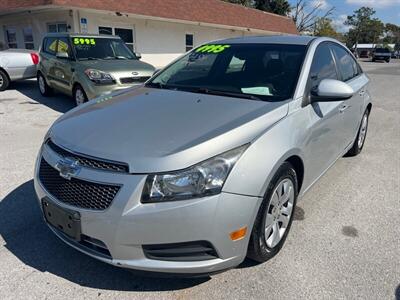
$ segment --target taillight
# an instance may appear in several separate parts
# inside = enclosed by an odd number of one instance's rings
[[[31,53],[30,56],[31,54],[31,58],[34,65],[37,65],[39,62],[39,57],[37,53]]]

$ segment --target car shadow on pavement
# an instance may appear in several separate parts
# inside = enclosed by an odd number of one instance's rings
[[[74,104],[73,99],[65,95],[59,93],[55,93],[54,95],[47,97],[42,96],[38,89],[36,80],[25,80],[21,81],[12,82],[8,90],[16,90],[32,100],[37,102],[50,108],[56,111],[64,113],[73,108]]]
[[[93,259],[66,245],[57,238],[44,223],[34,190],[33,179],[18,187],[7,195],[0,203],[0,234],[5,242],[5,247],[23,263],[41,272],[47,272],[63,278],[77,284],[87,287],[108,290],[133,291],[160,291],[179,290],[195,286],[210,280],[210,277],[198,278],[156,278],[139,276],[127,270],[121,269]]]

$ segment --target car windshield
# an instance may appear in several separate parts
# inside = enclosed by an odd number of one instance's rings
[[[126,45],[122,40],[117,38],[112,38],[80,37],[74,36],[76,37],[72,37],[72,43],[77,60],[104,60],[111,59],[109,60],[120,59],[137,59],[135,55]]]
[[[203,93],[268,101],[280,101],[292,97],[295,89],[306,50],[306,46],[300,45],[265,44],[213,44],[202,46],[192,51],[165,69],[150,81],[147,86],[159,88],[182,90],[192,92]]]
[[[390,53],[389,49],[385,48],[376,48],[376,52],[385,53]]]

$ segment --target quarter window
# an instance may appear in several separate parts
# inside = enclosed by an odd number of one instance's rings
[[[186,52],[187,52],[193,49],[194,45],[194,38],[193,34],[186,34],[185,37],[185,46],[186,44],[185,48]]]
[[[331,46],[336,58],[338,68],[341,75],[343,81],[347,81],[359,75],[360,71],[357,63],[353,58],[345,49],[341,47],[336,45]]]
[[[311,68],[310,74],[310,78],[312,85],[311,87],[313,88],[317,87],[321,80],[326,79],[338,79],[337,73],[334,60],[328,44],[324,43],[319,45],[314,55],[313,62]]]

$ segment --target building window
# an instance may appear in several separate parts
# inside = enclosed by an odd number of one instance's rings
[[[187,52],[193,49],[194,45],[194,38],[193,34],[186,34],[185,38],[186,52]]]
[[[113,35],[113,31],[111,27],[99,27],[99,34],[108,35]]]
[[[23,29],[23,35],[24,39],[25,49],[34,49],[34,45],[32,29],[31,27],[26,27],[24,28]]]
[[[66,32],[67,32],[67,24],[65,23],[51,23],[47,25],[48,31],[49,33]]]
[[[15,28],[7,28],[6,31],[6,36],[7,40],[8,48],[16,48],[18,47],[17,43],[16,30]]]

